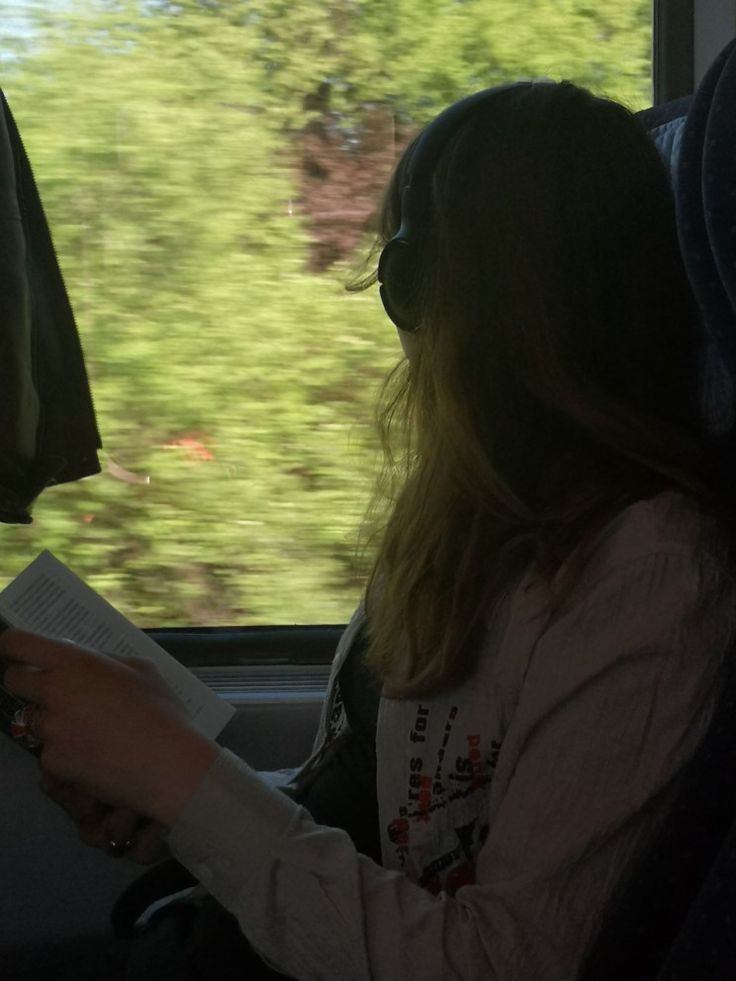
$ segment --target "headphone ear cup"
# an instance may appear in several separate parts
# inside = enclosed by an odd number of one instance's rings
[[[397,236],[387,243],[381,255],[378,268],[378,277],[382,302],[389,317],[397,327],[406,332],[415,332],[419,325],[418,274],[416,248],[406,240]]]

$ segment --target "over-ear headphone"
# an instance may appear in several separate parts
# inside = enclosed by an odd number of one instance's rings
[[[428,223],[431,211],[430,202],[431,178],[439,156],[451,137],[479,105],[486,103],[502,92],[522,86],[531,86],[533,82],[515,82],[480,91],[462,99],[442,111],[425,129],[419,138],[408,161],[405,182],[401,192],[400,228],[385,246],[379,260],[377,278],[380,285],[380,294],[386,312],[395,325],[403,331],[414,332],[419,326],[417,293],[421,231]]]

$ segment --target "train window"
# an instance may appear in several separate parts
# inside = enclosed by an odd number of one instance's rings
[[[342,622],[361,593],[361,568],[354,545],[379,457],[371,411],[382,377],[399,356],[399,346],[374,294],[345,295],[343,285],[368,245],[381,188],[402,146],[440,107],[470,91],[519,77],[569,78],[638,108],[651,104],[652,0],[565,0],[292,0],[30,0],[14,3],[0,28],[2,81],[36,174],[83,340],[104,444],[102,475],[48,491],[37,502],[33,526],[3,529],[3,574],[14,575],[41,548],[48,547],[141,625]]]

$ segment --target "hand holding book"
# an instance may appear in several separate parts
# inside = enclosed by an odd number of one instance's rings
[[[126,807],[137,812],[140,808],[113,794],[110,782],[116,767],[115,745],[129,757],[118,762],[121,772],[133,760],[132,770],[145,766],[145,760],[157,749],[157,759],[174,767],[167,784],[186,778],[189,764],[210,759],[218,747],[211,741],[234,714],[234,708],[221,699],[48,552],[41,553],[0,595],[0,634],[9,627],[20,628],[25,632],[9,631],[0,650],[0,727],[16,744],[39,756],[45,780],[56,781],[49,786],[74,785],[74,793],[99,798],[100,805],[108,808],[106,823],[126,822],[110,813]],[[82,748],[90,754],[106,732],[110,756],[104,762],[109,782],[97,780],[82,764]],[[144,860],[156,843],[143,825],[135,838],[142,841],[140,857],[129,851],[133,860]],[[147,705],[152,714],[151,733],[136,713]],[[13,659],[24,664],[26,668],[8,666]],[[125,714],[126,697],[131,698],[130,714]],[[110,839],[125,841],[117,830]],[[191,761],[180,755],[193,752]],[[119,738],[111,739],[116,728]]]
[[[41,781],[41,788],[46,795],[64,810],[76,826],[81,840],[90,847],[102,849],[113,857],[124,856],[137,864],[150,865],[170,856],[163,826],[146,818],[127,808],[107,805],[78,786],[56,779],[45,774]],[[129,847],[124,850],[110,848],[113,842],[122,844],[130,841]]]
[[[43,771],[55,779],[76,784],[105,803],[124,806],[169,827],[218,755],[218,746],[195,729],[184,706],[151,662],[140,658],[122,657],[114,659],[64,641],[58,641],[10,628],[0,635],[0,656],[16,663],[5,669],[3,685],[7,691],[39,707],[33,718],[33,735],[42,741],[40,760]]]
[[[234,713],[234,709],[210,690],[185,667],[173,658],[60,562],[49,551],[44,551],[0,593],[0,632],[10,626],[50,638],[65,639],[115,658],[130,657],[154,663],[167,683],[182,703],[193,726],[204,735],[215,738]],[[2,664],[0,658],[0,727],[28,749],[34,749],[27,738],[27,728],[23,702],[2,688]]]

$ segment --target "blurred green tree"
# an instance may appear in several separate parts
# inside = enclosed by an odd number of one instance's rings
[[[345,619],[361,590],[353,543],[378,460],[371,413],[381,379],[399,352],[375,295],[345,296],[342,285],[365,245],[380,189],[403,142],[442,106],[469,91],[517,76],[568,77],[638,107],[650,99],[650,3],[640,0],[597,6],[577,0],[245,0],[68,0],[30,8],[27,31],[3,63],[3,81],[37,176],[82,335],[105,448],[105,473],[82,483],[48,490],[36,506],[34,526],[4,529],[4,573],[14,575],[43,547],[50,548],[140,624],[334,622]]]

